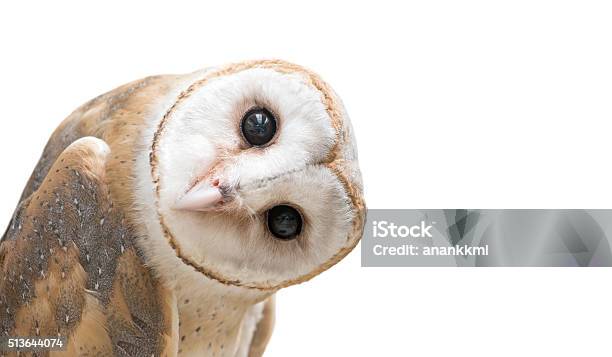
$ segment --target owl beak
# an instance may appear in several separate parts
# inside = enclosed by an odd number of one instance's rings
[[[223,195],[218,185],[203,184],[205,185],[197,185],[187,192],[183,197],[178,200],[174,206],[174,209],[180,210],[199,211],[208,211],[223,201]]]

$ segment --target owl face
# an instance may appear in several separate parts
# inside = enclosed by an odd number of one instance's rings
[[[312,73],[289,63],[261,61],[235,65],[205,72],[184,91],[160,120],[152,138],[150,161],[153,200],[164,238],[182,262],[209,278],[232,285],[261,289],[274,289],[307,280],[337,262],[355,246],[362,233],[364,209],[361,193],[361,182],[350,124],[339,100],[327,85]]]

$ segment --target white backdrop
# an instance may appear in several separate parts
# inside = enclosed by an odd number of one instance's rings
[[[18,197],[50,133],[64,117],[83,102],[128,81],[152,74],[188,72],[205,66],[246,59],[281,58],[310,67],[321,74],[340,93],[352,117],[357,134],[368,205],[374,208],[612,208],[612,131],[612,6],[606,1],[421,1],[398,3],[379,1],[365,4],[310,1],[299,4],[287,2],[167,2],[103,1],[97,2],[25,1],[0,3],[0,97],[2,108],[0,123],[1,181],[0,219],[8,223]],[[311,282],[280,292],[278,302],[278,322],[267,356],[599,356],[611,354],[610,327],[612,320],[612,269],[366,269],[359,266],[359,253],[355,250],[345,261]]]

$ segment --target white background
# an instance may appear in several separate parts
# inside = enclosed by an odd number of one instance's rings
[[[51,131],[69,113],[84,101],[133,79],[152,74],[188,72],[202,67],[245,59],[281,58],[313,68],[338,90],[351,114],[358,138],[368,205],[377,208],[612,208],[611,130],[612,108],[612,7],[605,1],[439,1],[348,3],[310,0],[301,4],[290,2],[171,2],[161,5],[150,2],[119,1],[81,2],[40,1],[1,2],[0,9],[0,147],[2,170],[0,190],[0,219],[8,222],[21,191]],[[357,250],[335,268],[310,282],[281,292],[278,301],[278,322],[267,356],[595,356],[611,355],[612,269],[361,269]]]

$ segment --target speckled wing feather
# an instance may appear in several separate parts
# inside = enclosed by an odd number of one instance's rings
[[[102,140],[87,137],[76,141],[65,149],[54,162],[37,189],[22,200],[0,244],[0,334],[12,336],[68,336],[68,349],[63,355],[112,356],[151,356],[166,355],[172,340],[172,328],[169,295],[144,264],[142,257],[134,243],[134,232],[128,225],[121,212],[112,202],[105,176],[105,165],[110,149]]]

